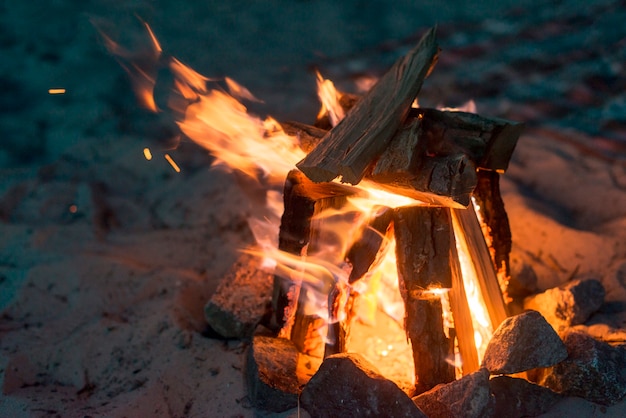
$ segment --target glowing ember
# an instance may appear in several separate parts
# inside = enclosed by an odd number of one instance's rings
[[[152,155],[150,149],[148,148],[144,148],[143,153],[146,160],[150,161],[152,159]]]
[[[172,167],[175,171],[179,173],[181,171],[179,167],[169,154],[165,154],[164,157]]]
[[[66,93],[66,89],[64,88],[50,88],[48,91],[49,94],[54,95],[61,95]]]

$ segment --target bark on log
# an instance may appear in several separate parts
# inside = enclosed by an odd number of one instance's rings
[[[418,200],[431,205],[455,207],[459,208],[468,206],[470,196],[476,186],[476,176],[474,163],[459,151],[450,155],[426,156],[427,144],[421,137],[421,121],[417,117],[405,124],[396,134],[387,148],[366,174],[366,178],[377,183],[382,189]],[[281,125],[287,134],[298,137],[305,151],[322,138],[324,131],[311,126],[294,122],[286,122]]]
[[[496,272],[500,286],[506,300],[508,297],[507,292],[510,275],[510,267],[509,256],[511,251],[512,239],[508,218],[500,192],[499,181],[500,176],[497,172],[483,171],[478,171],[478,179],[477,188],[474,196],[479,207],[479,212],[486,227],[485,233],[487,244],[490,249],[490,253]]]
[[[322,142],[301,161],[297,165],[310,179],[316,182],[330,181],[338,176],[342,176],[342,182],[356,184],[361,180],[372,160],[379,156],[407,116],[412,103],[421,88],[423,81],[433,66],[438,52],[434,27],[424,35],[417,46],[404,57],[400,59],[356,105],[340,123],[326,135]]]
[[[310,240],[311,236],[311,224],[314,214],[319,213],[324,207],[339,205],[345,201],[346,196],[352,195],[357,192],[351,187],[334,183],[322,184],[313,183],[297,170],[292,170],[286,178],[284,192],[284,207],[279,234],[279,249],[298,256],[303,255],[303,250]],[[297,298],[299,294],[299,286],[295,283],[279,276],[274,276],[272,304],[273,312],[269,327],[276,332],[285,326],[287,318],[294,316],[297,305]]]
[[[442,308],[440,298],[425,291],[431,287],[450,288],[452,283],[450,258],[451,246],[454,242],[450,214],[448,208],[433,208],[416,206],[396,209],[394,213],[394,229],[396,240],[396,251],[400,290],[406,306],[405,327],[408,337],[411,341],[415,366],[416,382],[416,394],[424,392],[441,383],[447,383],[455,380],[454,369],[447,361],[451,355],[449,341],[443,329]]]
[[[524,123],[514,122],[497,118],[487,118],[472,113],[456,111],[444,111],[433,109],[421,108],[419,109],[412,109],[410,117],[422,118],[423,122],[422,134],[425,136],[429,154],[444,155],[460,151],[466,154],[474,161],[477,168],[502,172],[506,170],[518,139],[524,127]]]
[[[458,252],[455,244],[451,248],[452,286],[450,293],[450,305],[452,312],[456,337],[458,342],[459,353],[462,361],[461,367],[463,376],[470,374],[478,370],[479,366],[478,353],[476,348],[472,318],[472,314],[470,310],[467,298],[458,256]]]
[[[329,320],[324,353],[323,357],[326,358],[331,355],[346,352],[346,342],[349,330],[349,324],[352,316],[347,313],[351,310],[351,306],[348,306],[348,300],[350,296],[346,292],[348,291],[347,287],[335,284],[329,293],[328,298]]]

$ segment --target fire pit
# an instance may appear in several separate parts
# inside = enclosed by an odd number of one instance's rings
[[[256,100],[247,90],[228,78],[224,89],[207,89],[207,80],[171,57],[166,60],[177,90],[170,104],[185,116],[178,124],[185,134],[212,151],[218,162],[258,182],[255,197],[264,203],[248,222],[258,244],[243,250],[248,260],[237,268],[252,273],[232,276],[233,282],[226,285],[210,301],[206,311],[209,324],[224,336],[252,339],[247,364],[248,396],[255,407],[279,412],[295,406],[300,393],[310,387],[307,382],[345,359],[361,366],[368,361],[380,366],[380,374],[402,388],[406,394],[427,396],[416,403],[428,409],[428,395],[442,383],[452,389],[456,383],[481,386],[489,405],[493,398],[489,375],[513,374],[558,363],[568,356],[563,344],[541,315],[514,319],[511,332],[498,329],[508,317],[511,235],[499,188],[499,176],[506,170],[523,125],[500,119],[483,117],[464,110],[419,108],[416,101],[422,83],[434,68],[439,52],[433,28],[362,97],[339,93],[328,80],[319,79],[322,108],[315,125],[253,118],[235,98]],[[503,334],[497,344],[506,347],[505,340],[518,331],[526,341],[535,332],[551,342],[539,361],[506,363],[520,354],[514,350],[501,354],[489,344],[494,334]],[[236,289],[236,283],[271,294],[271,303],[248,302],[256,309],[239,310],[242,300],[223,296]],[[155,57],[162,60],[154,35]],[[231,335],[232,323],[244,324]],[[362,357],[346,357],[346,353],[359,353]],[[129,66],[131,72],[143,69]]]

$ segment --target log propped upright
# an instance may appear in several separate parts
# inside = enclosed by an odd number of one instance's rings
[[[405,303],[405,329],[412,346],[416,380],[415,389],[417,394],[424,392],[441,383],[447,383],[455,380],[455,371],[449,360],[454,354],[451,341],[445,335],[443,320],[443,310],[440,296],[431,289],[448,289],[452,287],[451,254],[451,247],[454,243],[450,212],[448,208],[434,208],[418,206],[395,209],[394,219],[397,265],[401,295]]]

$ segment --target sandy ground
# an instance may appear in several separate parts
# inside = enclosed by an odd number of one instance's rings
[[[591,4],[599,24],[580,22],[572,45],[556,36],[571,27],[572,16],[590,16],[567,1],[558,7],[534,0],[512,10],[506,2],[466,10],[458,1],[441,8],[432,2],[390,8],[383,2],[277,2],[270,7],[236,2],[204,3],[186,7],[166,2],[129,2],[122,11],[114,2],[56,2],[35,7],[13,3],[0,5],[1,73],[4,93],[0,98],[2,141],[0,158],[0,369],[2,384],[0,416],[22,417],[41,416],[253,416],[242,379],[244,342],[205,338],[202,308],[241,248],[253,240],[245,222],[254,207],[242,182],[231,173],[209,168],[212,158],[192,143],[184,142],[172,154],[183,171],[176,173],[162,157],[171,136],[166,122],[138,108],[122,69],[104,50],[88,17],[105,17],[117,27],[136,26],[134,11],[152,24],[165,49],[208,76],[231,75],[267,102],[259,111],[309,123],[317,108],[312,67],[318,67],[348,89],[370,69],[378,75],[424,28],[439,21],[444,49],[438,71],[424,88],[425,102],[476,100],[480,113],[530,121],[501,185],[514,237],[514,257],[534,267],[542,290],[575,277],[600,279],[607,290],[607,308],[591,319],[588,330],[623,341],[626,319],[626,169],[623,133],[623,79],[615,63],[623,63],[625,33],[608,35],[598,26],[624,14],[623,7],[608,1]],[[552,42],[557,37],[567,50],[598,51],[597,55],[575,55],[558,69],[532,67],[514,74],[501,66],[522,56],[554,55]],[[559,404],[549,416],[624,416],[625,402],[606,410],[577,398]],[[46,92],[53,87],[67,87],[67,94],[53,97]],[[142,157],[145,145],[157,150],[151,162]],[[118,29],[121,37],[133,40],[136,32]],[[523,32],[528,27],[541,28],[538,32]]]

